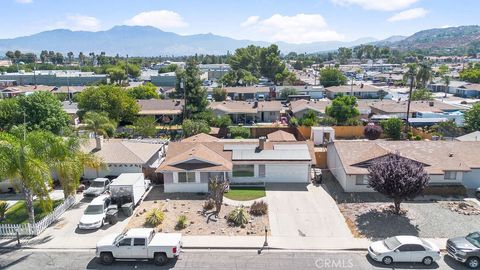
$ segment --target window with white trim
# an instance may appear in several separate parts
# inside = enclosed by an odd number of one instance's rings
[[[253,164],[251,165],[233,165],[232,174],[233,177],[254,177],[254,166]]]
[[[356,175],[356,185],[368,185],[368,177],[365,175]]]
[[[178,175],[178,183],[195,183],[195,172],[179,172]]]
[[[457,178],[457,172],[455,171],[446,171],[444,175],[444,179],[447,180],[456,180]]]

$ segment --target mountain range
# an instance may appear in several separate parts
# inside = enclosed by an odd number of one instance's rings
[[[181,35],[170,32],[166,32],[150,26],[116,26],[108,30],[95,32],[81,31],[74,31],[62,29],[41,32],[37,34],[9,39],[0,39],[0,55],[9,50],[19,50],[23,52],[34,52],[38,53],[43,50],[59,51],[65,53],[71,51],[77,54],[81,52],[87,54],[91,52],[104,52],[108,55],[116,55],[114,54],[137,56],[180,55],[207,54],[226,54],[228,50],[232,53],[235,49],[253,44],[260,46],[268,46],[270,42],[246,40],[240,40],[212,34]],[[449,48],[447,47],[458,48],[468,46],[472,42],[480,40],[480,26],[462,26],[458,27],[425,30],[408,37],[400,36],[393,36],[383,40],[377,40],[373,38],[364,38],[349,42],[335,41],[318,42],[305,44],[295,44],[283,42],[276,42],[283,53],[291,52],[308,53],[336,50],[340,47],[352,47],[363,44],[373,44],[398,48],[404,50],[410,49]]]

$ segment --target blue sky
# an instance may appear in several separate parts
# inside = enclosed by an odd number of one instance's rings
[[[183,34],[212,33],[239,39],[244,39],[298,43],[338,40],[349,41],[364,37],[384,38],[394,35],[409,35],[424,29],[475,24],[479,24],[480,0],[289,0],[244,0],[228,1],[210,0],[206,1],[190,0],[11,0],[0,0],[2,12],[2,21],[0,25],[0,38],[9,38],[33,34],[41,31],[61,28],[93,31],[106,30],[116,25],[151,25],[163,30]]]

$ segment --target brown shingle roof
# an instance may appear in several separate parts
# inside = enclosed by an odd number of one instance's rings
[[[240,93],[244,94],[249,93],[256,93],[261,92],[263,93],[271,91],[269,87],[262,87],[250,86],[246,86],[244,87],[224,87],[227,93]]]
[[[341,85],[339,86],[333,86],[325,88],[327,92],[340,93],[348,93],[352,91],[352,86],[350,85]],[[353,88],[353,92],[378,92],[381,88],[376,87],[371,85],[364,84],[362,88],[360,85],[354,85]]]
[[[465,110],[464,108],[458,107],[453,105],[438,101],[412,101],[410,107],[410,113],[421,112],[427,112],[425,111],[434,112],[439,112],[459,110]],[[372,110],[376,110],[382,114],[397,113],[406,113],[407,107],[407,101],[395,102],[390,101],[383,100],[385,101],[373,103],[371,106]],[[431,103],[434,106],[430,106]]]
[[[183,139],[182,142],[211,142],[218,141],[219,139],[215,137],[204,133],[200,133],[190,137]]]
[[[397,152],[402,156],[422,163],[427,165],[425,168],[428,173],[433,174],[442,174],[446,171],[470,171],[471,168],[476,168],[480,167],[480,156],[474,153],[480,153],[480,142],[430,141],[386,141],[378,140],[376,141],[335,141],[334,146],[338,154],[342,164],[347,174],[368,174],[367,169],[355,166],[357,164],[377,158],[388,154]]]
[[[327,106],[331,104],[331,100],[311,101],[305,100],[301,99],[303,100],[296,100],[291,102],[290,104],[290,108],[291,110],[294,114],[301,111],[308,110],[308,109],[313,110],[317,112],[324,113]]]
[[[267,135],[268,140],[272,142],[297,141],[294,135],[288,132],[282,131],[284,130],[278,130]]]
[[[137,100],[137,103],[140,107],[139,115],[159,115],[163,114],[170,115],[174,115],[181,114],[183,110],[183,104],[184,104],[183,100],[169,100],[153,99],[148,100]]]
[[[210,103],[209,107],[213,110],[217,110],[222,111],[226,113],[252,113],[252,114],[263,111],[269,111],[280,112],[283,107],[282,103],[279,101],[265,101],[257,102],[235,101],[224,101],[222,102],[214,102]]]
[[[103,159],[105,163],[112,164],[146,164],[155,154],[157,156],[163,145],[159,144],[133,141],[118,139],[104,139],[102,149],[97,151],[95,148],[96,144],[95,139],[89,139],[83,146],[83,150],[89,153],[93,153],[97,156]]]

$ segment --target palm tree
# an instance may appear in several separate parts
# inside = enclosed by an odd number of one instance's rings
[[[427,82],[430,80],[431,76],[431,65],[426,62],[423,62],[419,64],[419,67],[416,76],[417,86],[418,90],[420,88],[425,88]]]
[[[35,195],[39,200],[43,209],[51,209],[51,201],[49,197],[49,184],[52,181],[48,158],[44,155],[45,151],[45,143],[41,142],[40,138],[47,136],[55,136],[49,132],[39,131],[27,133],[18,129],[12,133],[0,132],[0,176],[15,182],[19,182],[21,191],[24,196],[28,214],[29,223],[33,225],[35,221],[34,204],[33,199]]]
[[[96,137],[99,135],[107,136],[108,137],[112,135],[116,127],[115,123],[109,118],[107,113],[103,112],[99,113],[100,112],[96,112],[88,111],[90,112],[85,113],[84,117],[83,122],[86,126],[85,128],[94,132],[94,136]]]
[[[446,99],[447,95],[450,82],[450,77],[448,75],[444,75],[442,79],[445,85],[445,94],[444,96]]]

